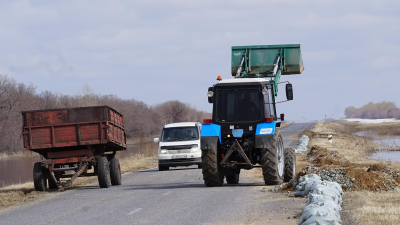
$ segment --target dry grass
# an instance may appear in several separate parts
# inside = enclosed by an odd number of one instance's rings
[[[330,122],[318,122],[314,128],[309,132],[305,132],[311,139],[309,146],[317,145],[323,148],[326,148],[332,151],[337,151],[341,154],[345,156],[348,160],[360,162],[370,163],[373,162],[365,157],[372,153],[375,148],[375,144],[370,140],[368,138],[350,135],[341,131],[346,129],[344,125]],[[331,134],[333,136],[332,143],[328,143],[328,134]]]
[[[365,132],[373,132],[378,135],[387,135],[400,136],[400,126],[399,122],[390,122],[371,124],[364,124],[357,122],[350,122],[343,120],[339,121],[335,121],[334,123],[336,124],[343,125],[346,129],[347,130],[342,130],[343,133],[347,133],[350,134],[356,132],[364,131]]]
[[[0,155],[0,160],[2,159],[19,158],[33,158],[41,156],[37,153],[27,150],[24,149],[16,152],[1,152]]]
[[[348,160],[353,163],[364,163],[389,168],[395,171],[400,171],[400,163],[380,161],[365,158],[376,149],[376,145],[367,138],[350,135],[356,131],[360,131],[361,127],[374,131],[381,127],[383,132],[391,129],[389,128],[395,124],[368,124],[361,126],[357,124],[340,121],[341,122],[318,122],[312,131],[316,133],[310,142],[310,146],[318,145],[331,151],[336,151],[343,155]],[[344,198],[344,208],[343,212],[348,215],[346,223],[357,224],[400,224],[400,191],[375,192],[369,191],[358,191],[354,192],[347,192]],[[333,134],[333,144],[329,143],[326,134]],[[394,131],[390,135],[396,134]]]
[[[400,191],[382,192],[378,193],[363,191],[359,191],[357,192],[351,192],[347,193],[344,197],[344,203],[343,212],[349,215],[356,225],[357,224],[373,225],[380,224],[400,224],[400,209],[399,205],[400,201]]]

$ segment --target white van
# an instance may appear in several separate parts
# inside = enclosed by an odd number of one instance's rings
[[[171,167],[181,166],[185,166],[198,165],[198,168],[201,168],[201,154],[200,141],[201,123],[195,122],[183,122],[181,123],[176,123],[168,124],[164,125],[161,134],[160,138],[154,138],[154,143],[159,143],[158,154],[158,162],[160,171],[167,170]]]

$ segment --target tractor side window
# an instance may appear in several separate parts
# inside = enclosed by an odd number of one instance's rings
[[[269,91],[265,94],[264,95],[264,104],[265,118],[268,118],[275,117],[274,114],[274,108],[272,96],[272,90],[270,89],[267,90]]]
[[[273,96],[272,89],[269,89],[269,101],[270,111],[271,117],[275,118],[275,112],[274,107],[275,107],[273,99]]]

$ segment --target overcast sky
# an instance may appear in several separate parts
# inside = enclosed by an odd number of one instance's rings
[[[278,113],[285,113],[288,120],[323,119],[326,114],[335,118],[342,118],[344,109],[351,105],[359,107],[369,102],[394,101],[400,107],[400,55],[400,1],[350,1],[306,1],[291,0],[193,1],[182,0],[168,1],[42,1],[22,1],[12,0],[0,2],[0,73],[15,78],[18,82],[33,83],[39,92],[48,90],[65,94],[75,94],[87,83],[95,93],[113,94],[125,99],[136,99],[151,105],[170,100],[178,100],[189,103],[199,109],[212,112],[206,96],[207,88],[215,83],[218,75],[225,79],[230,79],[231,45],[301,44],[302,53],[305,70],[301,75],[283,76],[281,81],[291,81],[294,91],[294,101],[278,104]],[[281,99],[285,98],[283,84],[278,95]]]

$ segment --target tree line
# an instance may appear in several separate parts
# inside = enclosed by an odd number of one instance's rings
[[[197,109],[188,103],[184,103],[177,100],[169,101],[160,104],[152,105],[133,99],[122,99],[114,95],[107,95],[95,94],[88,85],[85,85],[81,91],[73,95],[68,95],[47,91],[37,93],[36,87],[32,84],[27,85],[22,83],[19,83],[14,79],[5,75],[0,75],[0,137],[0,152],[15,152],[22,149],[22,118],[21,111],[61,108],[65,108],[106,105],[115,109],[124,115],[126,134],[128,138],[147,137],[159,134],[163,125],[167,123],[171,123],[189,121],[201,122],[205,118],[211,118],[211,114]]]
[[[353,106],[347,107],[344,112],[346,118],[355,118],[370,119],[374,119],[393,118],[400,119],[400,109],[396,107],[395,103],[393,102],[389,102],[383,101],[379,103],[374,103],[370,102],[366,104],[359,108],[357,108]]]

